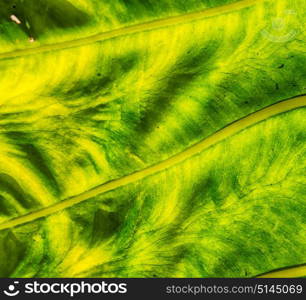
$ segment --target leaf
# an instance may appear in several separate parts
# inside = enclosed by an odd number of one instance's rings
[[[6,1],[0,1],[0,28],[3,33],[0,40],[0,175],[0,277],[252,277],[281,268],[301,265],[306,262],[305,224],[306,218],[305,194],[306,144],[305,49],[303,27],[304,12],[302,0],[182,1],[165,0],[153,1],[106,1],[86,0],[44,1],[20,0],[10,8]],[[22,22],[18,25],[9,19],[12,14]],[[299,276],[302,269],[297,267],[293,273]]]

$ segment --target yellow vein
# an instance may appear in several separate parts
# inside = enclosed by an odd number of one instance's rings
[[[162,171],[182,162],[193,156],[235,134],[246,128],[273,116],[295,109],[303,107],[306,107],[306,95],[282,101],[262,109],[234,122],[204,139],[198,143],[175,155],[161,162],[117,179],[104,183],[92,189],[78,195],[72,197],[50,206],[34,212],[16,218],[0,224],[0,230],[9,228],[30,222],[55,213],[89,199],[98,195],[135,182],[144,178]]]
[[[266,0],[243,0],[237,2],[217,7],[207,9],[197,12],[189,13],[185,14],[152,21],[129,26],[109,31],[96,34],[91,36],[68,41],[45,45],[33,48],[21,49],[9,52],[0,53],[0,59],[13,58],[45,52],[52,51],[61,50],[85,45],[122,36],[128,35],[175,25],[183,23],[195,21],[200,19],[212,17],[221,14],[225,14],[234,11],[250,7]]]
[[[256,276],[256,278],[293,278],[302,277],[306,276],[306,264],[302,264],[304,265],[295,266],[287,268],[277,270],[273,271],[260,275]]]

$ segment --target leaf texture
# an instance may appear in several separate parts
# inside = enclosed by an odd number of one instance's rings
[[[305,37],[302,30],[305,13],[302,0],[185,1],[161,0],[157,1],[97,0],[46,1],[18,0],[12,8],[4,0],[0,4],[0,71],[0,277],[251,277],[277,269],[306,263],[306,201],[306,159]],[[22,22],[18,25],[9,19],[12,14]]]

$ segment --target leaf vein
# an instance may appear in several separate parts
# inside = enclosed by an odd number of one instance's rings
[[[215,16],[250,7],[266,0],[242,0],[240,1],[216,7],[206,9],[201,11],[189,13],[177,16],[172,16],[170,17],[137,24],[124,27],[105,32],[102,32],[94,35],[73,40],[66,41],[52,44],[48,44],[36,47],[15,50],[8,52],[0,53],[0,59],[14,58],[47,52],[54,51],[63,50],[71,48],[79,47],[93,43],[123,36],[151,30],[159,29],[164,27],[171,26],[194,21]]]
[[[143,169],[116,179],[104,183],[92,189],[66,199],[60,202],[25,215],[23,215],[0,224],[0,230],[3,230],[24,224],[47,216],[73,206],[96,196],[135,182],[144,179],[144,178],[158,173],[182,162],[235,134],[245,129],[269,118],[298,108],[306,107],[306,95],[292,98],[278,102],[246,116],[232,123],[210,135],[194,145],[175,155],[163,161]]]

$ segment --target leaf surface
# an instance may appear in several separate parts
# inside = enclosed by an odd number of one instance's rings
[[[251,277],[277,269],[305,263],[306,180],[306,152],[305,43],[302,29],[305,13],[302,0],[184,1],[97,1],[93,0],[41,1],[16,1],[15,7],[8,6],[6,1],[0,1],[0,28],[3,33],[0,40],[0,211],[0,277]],[[10,20],[12,13],[22,22],[18,25]]]

